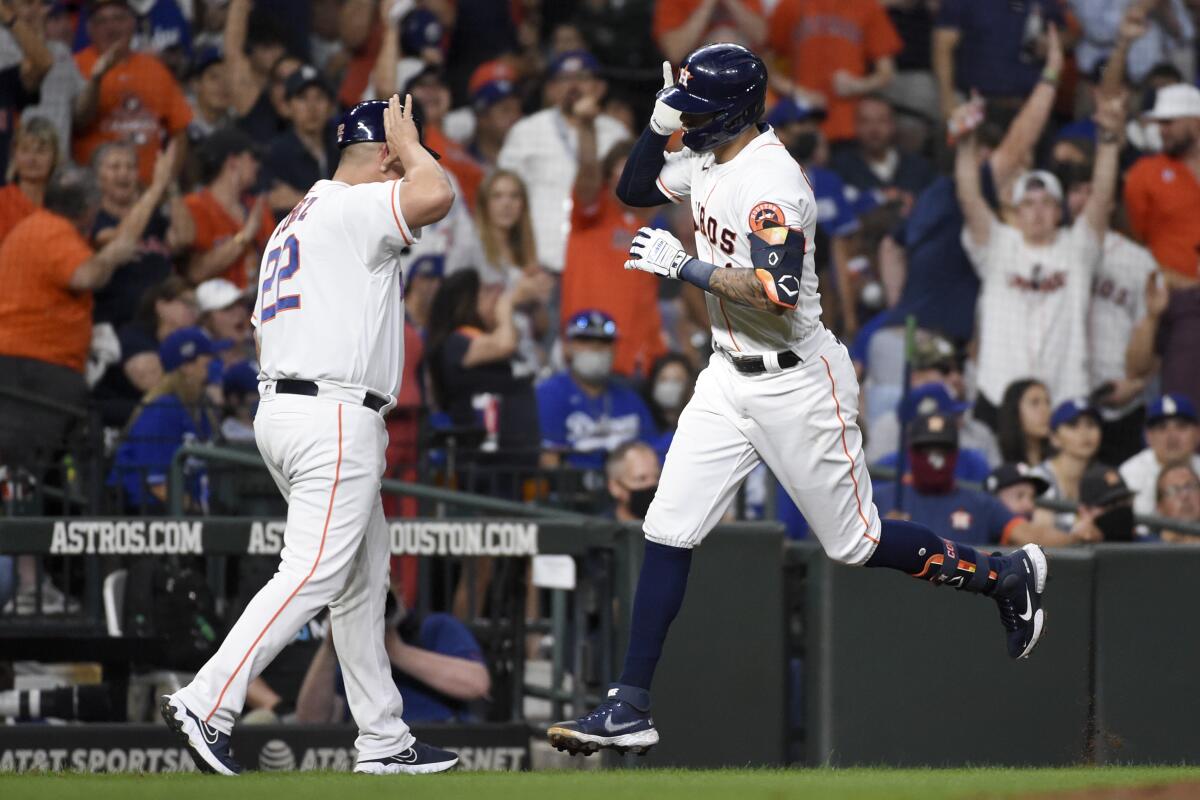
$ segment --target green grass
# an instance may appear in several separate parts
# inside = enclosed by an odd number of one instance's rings
[[[1200,768],[1120,768],[903,770],[879,769],[714,770],[710,771],[664,770],[553,771],[534,773],[466,773],[413,777],[373,777],[331,772],[251,774],[233,780],[192,774],[149,775],[93,775],[70,773],[30,775],[0,775],[0,798],[7,800],[136,800],[143,797],[170,800],[234,800],[241,797],[256,800],[376,800],[421,800],[428,797],[442,800],[526,800],[533,797],[559,800],[611,800],[646,797],[654,800],[818,798],[916,798],[1015,797],[1088,788],[1150,786],[1196,781],[1195,795],[1200,797]]]

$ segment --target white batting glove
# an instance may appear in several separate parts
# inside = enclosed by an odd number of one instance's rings
[[[650,122],[651,127],[658,135],[669,135],[682,128],[681,117],[681,112],[667,105],[662,99],[664,92],[674,86],[674,79],[672,69],[669,61],[663,61],[663,71],[664,85],[658,94]]]
[[[625,270],[638,270],[678,280],[680,270],[691,258],[674,235],[664,230],[646,227],[642,227],[635,235],[629,251],[631,258],[624,263]]]

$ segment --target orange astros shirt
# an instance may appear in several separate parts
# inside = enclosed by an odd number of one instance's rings
[[[646,375],[654,360],[666,351],[657,300],[659,286],[657,277],[648,273],[623,269],[630,243],[642,222],[617,202],[607,187],[591,207],[584,207],[576,200],[573,206],[561,287],[561,322],[581,311],[595,309],[608,313],[618,325],[614,356],[614,370],[627,376]]]
[[[37,208],[21,190],[17,184],[13,183],[0,188],[0,242],[2,242],[17,224],[34,212]]]
[[[207,189],[202,189],[185,196],[184,201],[195,222],[195,236],[192,247],[196,252],[206,252],[221,244],[224,240],[237,234],[243,225],[235,221]],[[241,257],[237,259],[219,276],[231,282],[240,289],[244,289],[250,281],[250,277],[257,274],[261,254],[274,230],[275,224],[269,208],[264,204],[261,223],[253,244],[246,247]],[[244,198],[243,205],[248,209],[253,205],[249,198]]]
[[[1141,157],[1126,173],[1124,195],[1131,227],[1136,236],[1143,241],[1163,268],[1193,279],[1200,278],[1200,182],[1186,164],[1163,154]]]
[[[827,101],[827,117],[821,129],[829,141],[851,139],[855,136],[854,122],[855,98],[838,98],[833,91],[833,76],[839,69],[859,78],[867,75],[873,62],[900,52],[902,43],[879,0],[781,0],[769,21],[769,44],[773,51],[790,62],[791,78],[795,84],[823,93]]]
[[[93,297],[91,291],[73,291],[68,288],[75,271],[93,256],[93,250],[68,219],[39,209],[16,225],[0,246],[0,317],[0,354],[33,359],[70,368],[82,373],[91,341]]]
[[[156,153],[162,146],[164,136],[169,137],[184,130],[192,119],[192,112],[184,94],[169,71],[154,55],[134,51],[109,70],[101,80],[96,115],[92,124],[75,132],[73,154],[75,162],[86,165],[97,148],[107,142],[119,140],[131,141],[138,147],[139,177],[144,185],[150,182]],[[95,46],[89,46],[75,55],[76,64],[85,78],[90,75],[99,56]]]

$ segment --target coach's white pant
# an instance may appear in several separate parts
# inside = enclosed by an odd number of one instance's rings
[[[698,378],[694,395],[682,412],[664,467],[657,492],[643,524],[646,538],[667,546],[696,547],[727,511],[741,482],[762,460],[785,487],[828,555],[839,562],[856,565],[866,562],[878,541],[880,524],[873,500],[858,425],[858,383],[847,349],[824,329],[797,351],[804,361],[793,368],[754,375],[738,373],[724,356],[715,353]]]
[[[245,702],[247,686],[293,638],[299,629],[328,605],[332,613],[333,634],[350,710],[361,732],[355,744],[361,759],[387,756],[406,749],[414,740],[401,717],[402,703],[384,646],[384,614],[390,547],[379,492],[385,462],[386,430],[381,415],[357,404],[323,398],[273,394],[262,399],[255,422],[256,442],[289,507],[279,570],[253,598],[215,655],[177,696],[193,713],[227,734]]]

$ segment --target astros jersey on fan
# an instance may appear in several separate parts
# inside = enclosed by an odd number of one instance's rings
[[[276,228],[261,262],[258,296],[251,321],[259,331],[261,347],[261,378],[290,378],[329,382],[366,389],[387,397],[396,393],[403,363],[403,305],[399,253],[421,233],[411,230],[397,209],[402,181],[353,185],[322,179]],[[311,267],[337,264],[337,269]]]
[[[820,324],[820,302],[814,258],[816,204],[813,192],[801,168],[770,129],[765,130],[729,162],[718,165],[712,152],[697,153],[688,149],[669,155],[657,181],[659,189],[674,202],[689,202],[692,211],[697,257],[722,267],[752,268],[748,233],[775,224],[804,232],[805,258],[797,297],[785,298],[797,307],[778,316],[731,303],[711,294],[705,295],[715,345],[727,351],[754,353],[785,350],[809,336]]]

